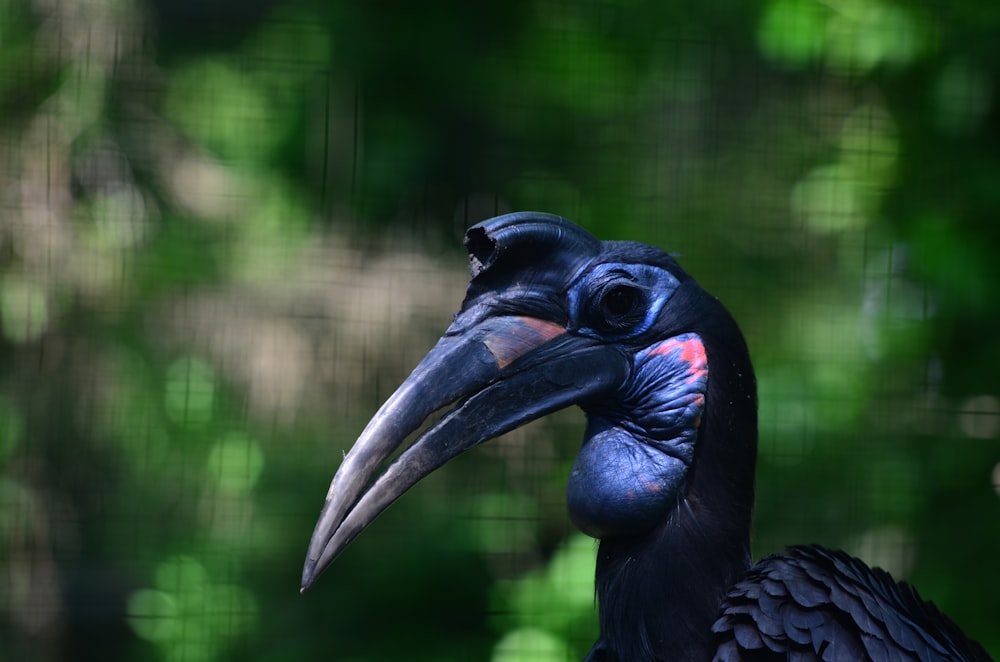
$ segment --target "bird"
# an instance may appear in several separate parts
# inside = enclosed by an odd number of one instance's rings
[[[303,592],[374,519],[417,482],[459,454],[537,418],[575,404],[586,416],[584,440],[567,479],[567,513],[577,529],[598,540],[594,585],[601,633],[585,659],[590,662],[635,662],[671,660],[990,660],[984,649],[911,587],[845,553],[811,545],[794,547],[752,563],[750,545],[758,435],[756,381],[746,341],[732,315],[665,251],[634,241],[602,241],[563,217],[539,212],[516,212],[481,221],[465,232],[471,278],[463,303],[441,338],[373,416],[335,473],[308,548],[301,583]],[[386,461],[432,413],[450,407],[391,462]]]

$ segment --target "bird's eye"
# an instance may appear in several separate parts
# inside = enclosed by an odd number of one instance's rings
[[[606,317],[615,317],[626,315],[634,306],[638,293],[635,288],[624,285],[615,285],[607,290],[603,295],[601,301],[601,308]]]
[[[623,283],[619,281],[607,284],[597,292],[596,296],[591,300],[589,316],[594,329],[600,332],[617,335],[629,331],[644,320],[645,314],[645,290],[630,283]]]
[[[657,320],[667,301],[680,284],[677,278],[663,268],[644,264],[606,262],[582,273],[576,283],[567,291],[567,304],[571,328],[581,334],[611,342],[617,342],[635,337],[648,331]]]

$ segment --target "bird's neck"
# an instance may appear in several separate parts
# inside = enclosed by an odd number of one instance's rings
[[[708,338],[710,381],[695,456],[676,504],[663,522],[639,536],[603,538],[598,551],[596,587],[600,612],[602,645],[607,660],[711,660],[713,648],[711,628],[727,590],[743,577],[750,564],[749,542],[752,517],[757,439],[757,410],[755,377],[742,336],[737,332],[724,340],[730,353],[714,358],[712,348],[719,345],[719,338]]]
[[[596,581],[603,643],[612,660],[710,660],[711,628],[726,590],[744,575],[750,563],[748,530],[723,530],[712,524],[713,515],[697,500],[689,498],[679,504],[668,521],[642,536],[631,538],[608,538],[601,541],[598,553]]]

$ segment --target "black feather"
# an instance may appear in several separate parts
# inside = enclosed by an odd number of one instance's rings
[[[984,661],[991,659],[979,644],[969,639],[931,603],[923,600],[910,585],[896,582],[883,570],[870,568],[859,560],[844,553],[813,546],[791,547],[786,554],[767,557],[754,566],[728,593],[722,604],[721,614],[712,628],[716,636],[716,660],[750,659],[769,660],[801,659],[806,660],[926,660]],[[777,651],[770,642],[783,642]],[[764,637],[749,635],[754,629]]]

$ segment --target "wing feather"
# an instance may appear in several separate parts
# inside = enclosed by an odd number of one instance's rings
[[[871,568],[847,554],[814,546],[788,548],[786,554],[767,557],[750,569],[745,578],[729,590],[713,628],[717,644],[715,661],[754,660],[842,661],[846,660],[897,661],[956,661],[979,662],[991,660],[982,647],[968,638],[930,602],[923,601],[911,586],[893,581],[885,571]]]

